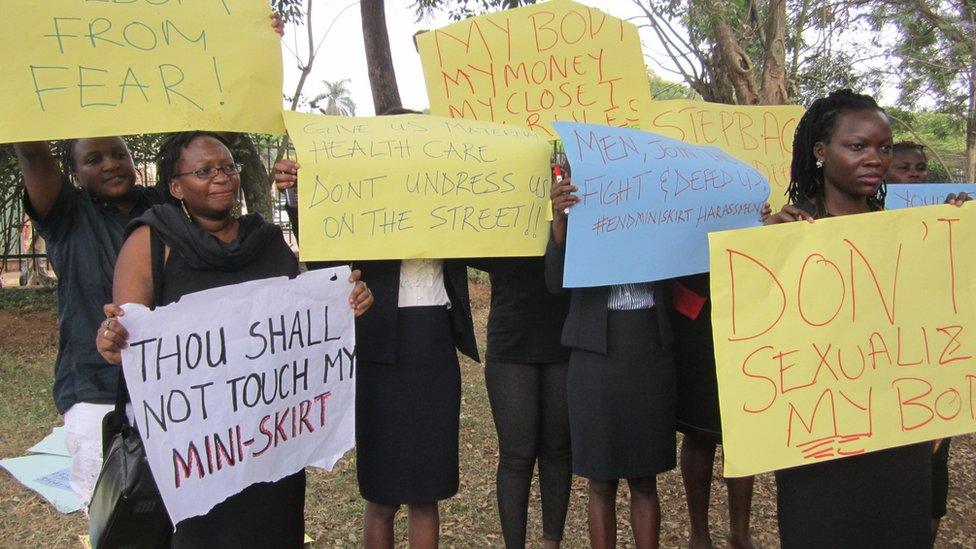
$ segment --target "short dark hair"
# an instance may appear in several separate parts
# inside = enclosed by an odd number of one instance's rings
[[[921,144],[910,141],[900,141],[892,145],[892,153],[895,154],[912,151],[918,152],[923,158],[927,160],[927,156],[925,152],[925,146]]]
[[[842,89],[831,92],[827,97],[817,99],[807,110],[800,120],[794,134],[790,182],[787,189],[789,202],[795,204],[811,199],[816,203],[818,217],[825,215],[824,203],[824,181],[822,168],[817,167],[813,147],[818,142],[828,142],[840,115],[847,112],[865,110],[876,111],[884,114],[884,111],[871,96],[855,93],[849,89]],[[876,195],[868,199],[868,205],[873,210],[883,210],[887,187],[882,182]]]
[[[78,140],[76,138],[63,140],[57,143],[57,152],[63,178],[67,181],[70,181],[70,175],[76,171],[76,161],[74,153],[74,147]]]
[[[169,185],[176,171],[176,167],[181,157],[182,151],[195,139],[199,137],[208,137],[216,139],[230,149],[230,144],[220,134],[209,131],[189,131],[171,134],[164,140],[155,156],[157,181],[156,186],[157,191],[164,200],[171,203],[179,203],[177,199],[170,194]]]

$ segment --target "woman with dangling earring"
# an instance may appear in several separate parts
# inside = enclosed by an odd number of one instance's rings
[[[173,303],[188,293],[265,278],[298,275],[298,260],[285,242],[280,228],[255,214],[235,215],[239,202],[240,170],[221,135],[209,132],[189,132],[171,135],[160,149],[157,160],[160,191],[167,197],[167,204],[154,207],[131,224],[116,266],[113,289],[114,303],[138,303],[151,307]],[[172,536],[172,547],[302,547],[304,535],[305,472],[301,471],[275,482],[254,484],[224,501],[205,514],[178,523]],[[127,339],[127,332],[113,317],[123,314],[119,306],[106,305],[107,319],[98,333],[97,347],[108,362],[121,364],[120,351]],[[356,283],[348,302],[358,317],[372,305],[373,295],[359,279],[360,271],[353,271],[349,281]]]
[[[781,545],[786,548],[855,547],[931,547],[931,442],[922,442],[776,471],[778,520]],[[795,133],[788,195],[790,203],[766,220],[766,224],[803,221],[884,210],[886,190],[884,177],[892,161],[892,133],[889,118],[873,98],[843,88],[815,101],[800,120]],[[947,202],[959,206],[968,198],[963,194],[962,198],[951,195]]]

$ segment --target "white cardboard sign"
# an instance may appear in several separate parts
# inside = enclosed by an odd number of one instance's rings
[[[228,497],[254,483],[278,480],[309,465],[330,469],[354,445],[355,419],[355,349],[354,316],[347,299],[351,289],[348,267],[308,272],[290,280],[285,277],[253,281],[186,295],[179,302],[150,311],[142,305],[127,304],[121,321],[129,333],[129,344],[122,354],[124,371],[135,420],[144,441],[149,464],[173,523],[203,514]]]

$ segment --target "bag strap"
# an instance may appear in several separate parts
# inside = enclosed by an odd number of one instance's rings
[[[115,404],[115,412],[121,415],[123,421],[127,421],[125,414],[125,406],[129,399],[127,388],[125,382],[124,371],[121,365],[118,366],[119,372],[118,386]]]
[[[155,231],[150,226],[150,241],[151,263],[154,303],[154,307],[162,304],[163,290],[163,273],[166,256],[166,248],[165,244]]]

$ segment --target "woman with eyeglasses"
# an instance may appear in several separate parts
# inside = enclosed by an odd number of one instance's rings
[[[186,294],[253,280],[298,274],[297,259],[284,240],[280,228],[255,214],[239,215],[237,194],[240,187],[240,168],[221,136],[208,132],[190,132],[172,135],[163,145],[156,160],[161,191],[168,203],[150,209],[130,226],[116,266],[113,289],[114,303],[139,303],[150,307],[171,304]],[[275,482],[254,484],[214,507],[209,513],[178,523],[172,537],[172,547],[299,547],[303,546],[305,477],[304,470]],[[100,329],[96,343],[104,358],[117,365],[128,334],[113,317],[121,314],[121,308],[108,304],[105,311],[109,316]],[[369,308],[374,298],[354,270],[349,281],[357,283],[348,299],[357,317]]]

